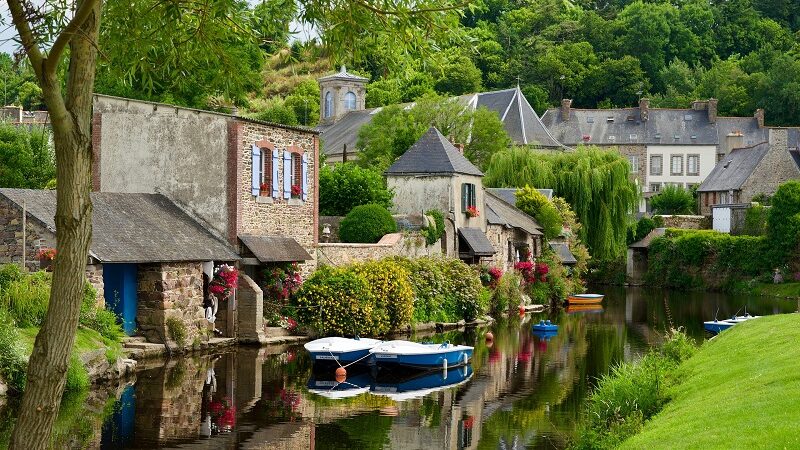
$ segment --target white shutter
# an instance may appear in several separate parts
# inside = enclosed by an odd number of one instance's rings
[[[272,175],[271,198],[278,198],[279,194],[279,169],[280,151],[275,148],[272,152]]]
[[[305,152],[302,156],[302,197],[303,201],[306,201],[308,196],[308,158]]]
[[[252,147],[252,182],[251,191],[252,195],[257,196],[259,195],[260,187],[262,166],[261,159],[261,150],[254,144]]]
[[[292,166],[292,160],[291,153],[287,151],[283,151],[283,198],[288,200],[291,196],[291,188]]]

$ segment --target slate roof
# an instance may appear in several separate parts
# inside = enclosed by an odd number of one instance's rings
[[[427,132],[387,169],[386,174],[391,175],[418,174],[461,174],[483,176],[482,172],[470,162],[434,127],[430,127]]]
[[[346,67],[342,65],[339,72],[322,77],[317,80],[324,81],[337,79],[359,81],[368,81],[368,78],[363,77],[347,72]]]
[[[541,226],[531,217],[508,202],[492,193],[490,190],[486,190],[485,201],[485,210],[488,223],[516,228],[533,235],[542,235]]]
[[[228,261],[239,260],[238,255],[226,244],[215,237],[163,195],[155,194],[114,193],[97,192],[91,194],[93,205],[93,233],[89,254],[101,262],[120,263],[176,262],[185,261],[207,261],[211,260]],[[29,215],[55,233],[56,192],[47,190],[0,189],[0,196],[5,197],[20,207],[24,200]]]
[[[698,188],[698,192],[726,191],[735,190],[739,190],[755,169],[760,162],[770,149],[770,143],[762,143],[752,147],[735,149],[718,162],[703,182]]]
[[[555,148],[565,147],[552,136],[518,87],[510,89],[464,95],[454,98],[465,106],[466,110],[473,111],[482,106],[497,113],[503,123],[505,129],[515,144],[520,145],[539,143],[542,147]],[[380,112],[382,108],[374,108],[356,111],[350,111],[333,124],[319,126],[317,129],[320,133],[323,151],[327,155],[341,155],[345,143],[347,147],[348,154],[355,153],[360,128],[371,121],[374,115]],[[401,105],[407,108],[413,107],[413,103]]]
[[[516,206],[516,192],[520,189],[514,188],[487,188],[486,191],[501,199],[512,206]],[[553,189],[537,189],[537,191],[549,199],[552,199],[553,195]]]
[[[313,259],[309,254],[297,241],[290,237],[283,236],[251,235],[240,235],[239,238],[242,242],[254,255],[261,263],[306,261]]]
[[[469,251],[465,252],[459,249],[459,253],[468,253],[475,256],[492,256],[496,251],[489,240],[480,228],[463,227],[458,229],[459,238],[467,245]]]
[[[751,146],[768,140],[768,129],[759,127],[755,117],[718,117],[715,123],[709,122],[707,110],[648,108],[648,120],[642,122],[640,107],[618,109],[571,109],[568,122],[562,121],[561,108],[551,108],[542,116],[542,121],[556,139],[567,145],[590,144],[615,145],[633,144],[654,145],[720,145],[730,133],[740,132],[744,135],[744,146]]]
[[[577,260],[571,252],[567,244],[559,242],[552,242],[548,244],[553,251],[554,251],[564,265],[572,265],[577,263]]]

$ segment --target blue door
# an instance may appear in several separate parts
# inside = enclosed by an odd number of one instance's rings
[[[122,321],[122,325],[124,332],[128,335],[134,334],[136,329],[137,297],[137,264],[103,264],[104,294],[107,307],[111,309]]]

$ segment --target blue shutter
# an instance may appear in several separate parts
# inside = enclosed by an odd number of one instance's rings
[[[272,183],[271,190],[271,198],[278,198],[279,194],[279,167],[280,151],[276,149],[272,151],[272,175],[271,179]]]
[[[306,201],[308,196],[308,158],[306,152],[302,156],[302,197],[303,201]]]
[[[291,192],[292,162],[291,153],[287,151],[283,151],[283,198],[288,200],[291,196]]]
[[[254,144],[252,147],[252,169],[251,173],[252,177],[252,182],[251,191],[252,195],[257,196],[259,195],[260,187],[262,166],[261,159],[261,150]]]

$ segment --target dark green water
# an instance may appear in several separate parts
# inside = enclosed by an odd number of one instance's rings
[[[796,311],[796,301],[621,288],[596,290],[607,294],[601,310],[570,311],[506,319],[487,328],[434,336],[414,336],[418,340],[448,341],[476,346],[471,368],[435,372],[425,377],[407,373],[382,373],[375,379],[368,371],[350,370],[349,378],[357,387],[371,384],[347,398],[335,399],[309,392],[310,380],[323,392],[333,384],[331,370],[315,373],[302,346],[239,349],[229,353],[161,362],[138,373],[135,382],[118,386],[97,388],[85,396],[67,399],[57,425],[56,448],[115,448],[252,449],[354,449],[565,448],[580,421],[583,403],[595,380],[621,361],[634,359],[659,342],[666,328],[682,326],[696,339],[705,339],[701,321],[742,311],[763,315]],[[545,317],[559,324],[559,334],[546,340],[531,333],[531,324]],[[431,384],[462,383],[416,394],[397,392],[414,385]],[[6,425],[0,427],[0,436],[8,432],[8,411],[0,415]],[[484,340],[486,330],[496,336],[491,347]]]

